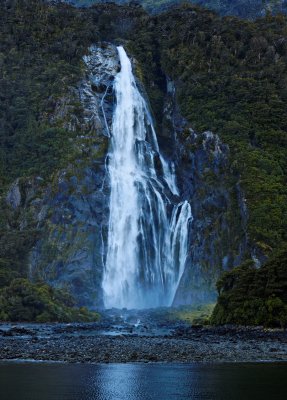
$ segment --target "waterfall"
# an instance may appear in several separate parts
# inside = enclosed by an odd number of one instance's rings
[[[175,177],[173,164],[169,164],[160,153],[155,130],[147,104],[137,88],[130,61],[123,47],[117,47],[122,70],[116,75],[114,86],[116,98],[116,105],[113,117],[111,137],[111,147],[108,163],[108,170],[111,188],[109,209],[110,209],[107,250],[102,287],[104,295],[105,308],[145,308],[171,305],[186,264],[188,246],[189,226],[192,219],[191,208],[187,201],[180,202]]]

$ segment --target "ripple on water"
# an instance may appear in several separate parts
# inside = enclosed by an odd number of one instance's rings
[[[34,400],[132,400],[165,400],[172,399],[179,400],[183,399],[200,400],[277,400],[285,398],[286,392],[286,383],[287,364],[209,364],[190,364],[186,365],[168,364],[125,364],[91,365],[80,364],[74,365],[50,363],[32,363],[27,361],[23,363],[0,363],[0,374],[1,400],[17,400],[21,399]]]

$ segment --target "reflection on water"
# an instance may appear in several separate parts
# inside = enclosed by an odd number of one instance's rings
[[[164,364],[144,364],[76,365],[54,364],[24,363],[1,363],[0,368],[0,400],[135,400],[166,400],[170,399],[213,400],[280,400],[286,398],[286,386],[287,364],[224,364],[202,365],[198,364],[186,365]]]

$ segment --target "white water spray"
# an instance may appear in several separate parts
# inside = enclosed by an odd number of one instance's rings
[[[130,61],[122,47],[118,47],[121,69],[115,79],[114,88],[117,102],[113,118],[111,142],[111,149],[108,166],[111,187],[109,224],[107,254],[103,280],[104,303],[106,308],[144,308],[171,305],[186,264],[188,246],[189,226],[192,219],[190,204],[186,201],[175,205],[169,199],[178,193],[173,168],[160,155],[155,131],[147,105],[137,88]],[[157,172],[160,164],[162,170],[161,177]]]

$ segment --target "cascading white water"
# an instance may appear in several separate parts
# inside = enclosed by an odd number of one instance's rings
[[[191,208],[187,201],[176,204],[169,199],[178,194],[173,169],[160,154],[156,135],[148,108],[136,85],[130,61],[123,47],[118,47],[121,69],[115,79],[116,106],[113,118],[111,144],[108,167],[111,189],[109,226],[107,252],[103,280],[104,303],[106,308],[145,308],[171,305],[185,266],[187,256],[189,225],[192,219]],[[161,175],[156,171],[161,169]]]

